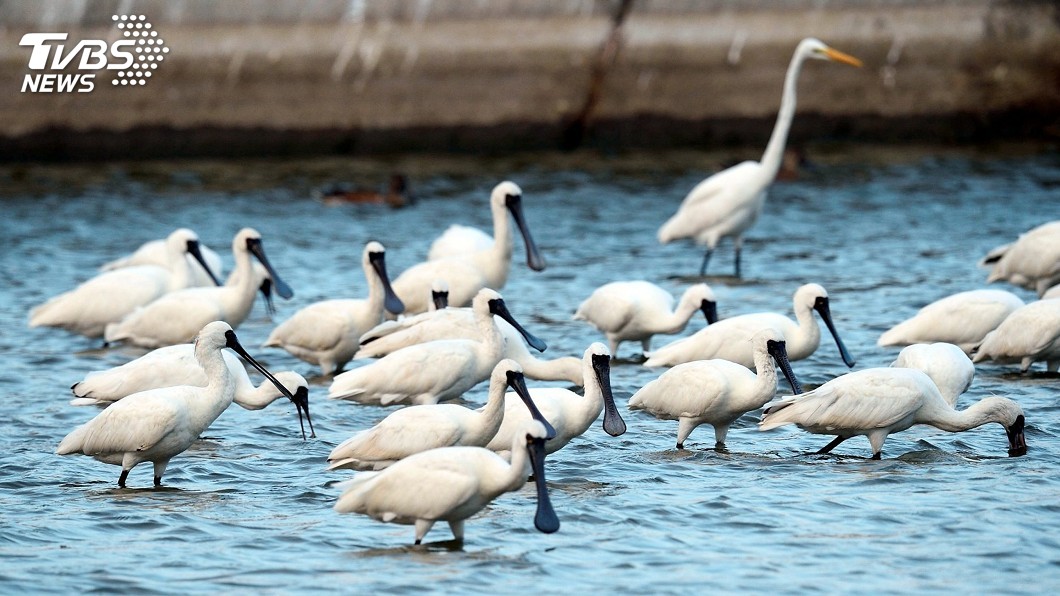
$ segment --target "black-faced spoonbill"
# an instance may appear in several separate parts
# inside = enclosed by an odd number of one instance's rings
[[[368,299],[333,299],[314,303],[301,309],[271,332],[263,347],[280,347],[301,360],[320,366],[322,374],[329,375],[340,370],[357,352],[361,335],[383,321],[385,310],[397,315],[404,311],[404,306],[392,290],[385,266],[385,250],[382,244],[372,241],[365,246],[362,256],[362,267],[368,287]]]
[[[150,390],[128,396],[110,406],[66,436],[57,448],[58,455],[83,454],[105,463],[122,466],[118,486],[124,488],[129,472],[139,463],[152,462],[154,466],[154,485],[160,487],[162,477],[171,458],[189,448],[209,425],[233,402],[236,384],[220,351],[227,347],[235,351],[268,378],[297,405],[301,425],[303,408],[308,416],[307,404],[291,393],[243,349],[230,326],[218,320],[205,326],[195,340],[195,357],[205,371],[208,380],[205,386],[178,386]]]
[[[521,205],[522,193],[518,186],[510,182],[502,182],[492,190],[490,203],[494,224],[494,238],[489,248],[468,254],[450,256],[420,263],[409,268],[396,278],[393,285],[396,292],[405,302],[407,313],[412,314],[428,311],[429,288],[434,280],[443,279],[449,284],[449,303],[455,306],[467,306],[480,288],[502,289],[506,282],[510,268],[512,249],[511,231],[508,221],[509,210],[523,236],[526,247],[528,267],[538,272],[545,268],[545,263],[534,242],[524,218]]]
[[[57,327],[88,337],[101,337],[107,325],[120,321],[130,313],[168,293],[190,287],[193,273],[185,255],[192,255],[203,267],[208,269],[199,249],[198,237],[190,230],[182,228],[171,233],[166,239],[167,266],[153,265],[141,265],[116,269],[102,273],[80,285],[75,289],[55,297],[30,310],[29,327],[46,326]]]
[[[670,366],[691,361],[721,358],[753,369],[755,363],[751,339],[760,329],[771,328],[779,332],[785,341],[789,360],[796,361],[808,357],[820,346],[820,329],[812,313],[816,310],[833,336],[843,361],[850,368],[856,363],[839,337],[832,320],[828,295],[824,288],[817,284],[810,283],[799,287],[793,297],[793,308],[797,323],[782,315],[768,312],[742,315],[721,320],[697,332],[691,336],[673,342],[650,353],[644,365],[649,367]]]
[[[957,345],[941,342],[927,344],[914,344],[903,348],[896,359],[890,366],[902,368],[913,368],[923,371],[932,379],[944,399],[951,407],[955,407],[957,400],[970,386],[974,377],[975,369],[969,357]]]
[[[1056,372],[1060,367],[1060,298],[1052,298],[1030,303],[1018,309],[1008,316],[997,328],[986,335],[982,342],[973,352],[973,363],[991,361],[1001,364],[1020,363],[1021,372],[1027,372],[1035,361],[1045,361],[1047,371]]]
[[[205,371],[196,359],[193,344],[180,344],[156,349],[125,364],[105,370],[89,372],[85,378],[72,386],[71,391],[77,397],[69,403],[76,406],[97,405],[107,405],[132,394],[151,389],[183,385],[205,386],[208,381]],[[268,378],[255,388],[242,361],[231,351],[221,352],[236,384],[234,403],[246,409],[255,410],[264,408],[286,394],[277,389]],[[308,401],[308,382],[299,374],[292,371],[281,371],[273,374],[292,394],[305,393]]]
[[[706,248],[699,275],[705,275],[712,252],[720,240],[727,237],[733,237],[735,253],[735,276],[741,276],[740,257],[743,234],[754,224],[764,205],[768,188],[774,180],[781,165],[787,136],[796,109],[796,85],[803,62],[808,58],[828,60],[860,67],[862,63],[855,58],[833,49],[816,39],[806,38],[799,43],[790,62],[784,82],[781,104],[775,125],[761,161],[745,161],[711,176],[701,182],[685,197],[678,210],[658,231],[658,241],[664,244],[680,238],[690,238]]]
[[[673,296],[661,287],[646,281],[620,281],[606,284],[598,288],[580,304],[573,316],[574,320],[584,320],[606,335],[611,353],[617,358],[619,345],[624,341],[640,341],[644,353],[649,353],[652,336],[656,334],[673,334],[681,332],[696,312],[702,312],[708,325],[717,321],[717,305],[713,291],[705,284],[696,284],[686,289],[675,309]]]
[[[716,447],[724,446],[729,427],[744,414],[760,407],[776,397],[777,383],[776,363],[796,393],[801,392],[801,388],[789,364],[783,336],[772,329],[766,328],[756,333],[751,340],[756,374],[743,365],[720,359],[698,361],[681,364],[665,372],[658,378],[648,383],[630,398],[627,406],[633,410],[644,410],[657,418],[679,421],[676,445],[677,449],[683,449],[685,440],[696,427],[705,423],[714,427]]]
[[[941,394],[932,378],[920,370],[909,368],[872,368],[842,375],[809,392],[778,401],[766,408],[758,429],[764,431],[791,424],[814,434],[835,435],[835,439],[816,453],[824,455],[850,437],[864,434],[870,443],[874,459],[881,459],[883,443],[888,435],[907,429],[916,424],[926,424],[948,432],[961,432],[992,422],[1002,424],[1008,437],[1010,455],[1023,455],[1026,451],[1024,412],[1016,402],[1003,397],[987,397],[964,410],[955,410]]]
[[[427,404],[458,397],[475,385],[489,377],[493,369],[503,356],[504,338],[494,322],[493,315],[501,317],[514,327],[536,349],[545,350],[546,344],[528,332],[512,317],[499,293],[489,289],[483,289],[476,295],[472,308],[478,329],[477,339],[447,339],[431,341],[406,347],[391,353],[379,360],[336,376],[329,389],[329,398],[387,405],[400,403]]]
[[[1060,282],[1060,219],[1040,225],[1023,234],[1013,243],[994,248],[979,264],[992,268],[986,282],[1004,281],[1036,291],[1042,297],[1047,289]]]
[[[144,242],[137,250],[126,256],[106,263],[100,267],[100,271],[108,271],[126,267],[142,265],[151,265],[168,266],[168,257],[165,238]],[[221,258],[218,254],[200,241],[199,248],[204,261],[209,269],[200,266],[190,254],[186,258],[191,268],[192,276],[191,286],[207,286],[217,285],[216,281],[223,276],[224,268]]]
[[[534,521],[536,529],[545,533],[557,532],[560,524],[549,499],[544,470],[546,431],[545,426],[535,420],[513,438],[510,448],[512,455],[510,463],[492,451],[481,447],[445,447],[422,452],[404,459],[381,471],[359,473],[350,481],[340,485],[344,490],[333,508],[340,513],[360,513],[381,521],[415,526],[415,543],[419,545],[436,521],[447,521],[457,542],[464,538],[464,521],[479,511],[501,494],[517,490],[526,483],[525,468],[529,459],[537,489],[537,510]]]
[[[984,289],[957,293],[928,304],[919,310],[915,316],[900,323],[882,334],[877,342],[877,346],[903,346],[920,343],[944,342],[957,345],[967,354],[976,346],[1012,312],[1024,305],[1022,300],[1010,292],[1000,290]]]
[[[497,364],[491,375],[487,403],[481,408],[474,410],[455,404],[433,404],[410,406],[393,412],[375,426],[354,435],[333,449],[328,458],[329,469],[379,470],[411,455],[435,448],[454,446],[486,446],[498,431],[504,418],[509,415],[505,408],[505,390],[510,386],[518,396],[522,408],[535,418],[548,425],[532,401],[519,366],[515,361],[506,359]]]
[[[108,342],[121,341],[149,348],[185,343],[205,324],[214,320],[223,320],[236,329],[249,314],[261,282],[252,265],[251,256],[255,257],[265,269],[277,294],[286,299],[293,297],[293,291],[280,278],[265,255],[260,233],[251,228],[244,228],[235,235],[232,245],[235,268],[231,276],[237,276],[238,284],[212,288],[191,288],[168,294],[127,316],[118,323],[108,325],[104,336]]]
[[[553,453],[584,433],[600,415],[602,410],[604,415],[602,427],[610,436],[620,436],[625,432],[626,426],[614,402],[610,381],[610,354],[602,343],[595,342],[586,349],[582,361],[584,392],[583,397],[565,388],[533,388],[529,390],[530,397],[544,418],[555,430],[555,435],[545,443],[546,453]],[[507,456],[513,440],[524,427],[533,414],[522,405],[521,396],[508,391],[505,397],[505,412],[501,425],[486,447]]]

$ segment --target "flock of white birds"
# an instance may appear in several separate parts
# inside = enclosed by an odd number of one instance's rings
[[[595,327],[609,343],[592,342],[580,358],[539,359],[546,342],[525,330],[499,293],[508,278],[513,250],[513,220],[525,243],[528,267],[537,271],[546,268],[522,211],[522,191],[507,180],[492,190],[493,235],[454,225],[432,244],[428,259],[389,281],[383,244],[369,242],[361,258],[369,295],[362,299],[327,300],[304,307],[274,329],[262,347],[281,349],[333,376],[328,398],[383,405],[409,404],[337,445],[328,457],[328,469],[358,469],[335,504],[336,511],[362,513],[380,521],[414,525],[417,545],[439,519],[462,541],[464,521],[502,493],[518,489],[532,476],[537,484],[537,529],[552,533],[560,527],[545,486],[544,458],[583,433],[603,414],[603,430],[615,437],[627,430],[611,392],[610,367],[624,341],[639,341],[649,367],[671,367],[632,395],[627,407],[678,423],[676,445],[679,450],[697,425],[713,425],[717,446],[724,445],[730,425],[746,413],[764,408],[760,431],[788,424],[835,438],[819,452],[826,453],[850,437],[866,435],[877,459],[888,435],[922,423],[955,433],[993,422],[1004,426],[1012,456],[1026,452],[1024,412],[1014,400],[992,396],[960,411],[955,403],[972,381],[975,362],[1019,363],[1024,372],[1040,360],[1054,373],[1060,365],[1060,283],[1060,221],[1049,222],[990,252],[980,264],[991,269],[987,282],[1004,281],[1037,290],[1042,300],[1028,304],[1004,290],[980,289],[942,298],[880,336],[879,346],[907,346],[891,367],[859,369],[804,393],[788,362],[809,357],[820,345],[819,315],[848,368],[855,364],[832,321],[827,290],[810,282],[793,293],[794,320],[778,313],[754,313],[718,320],[714,293],[704,282],[690,286],[679,299],[647,280],[618,281],[601,286],[574,311],[574,318]],[[222,285],[220,259],[183,228],[103,267],[99,275],[31,310],[29,325],[58,327],[84,336],[157,349],[125,365],[90,374],[72,386],[74,404],[106,407],[59,442],[57,454],[82,454],[120,467],[119,487],[137,464],[151,461],[158,486],[171,458],[185,451],[231,403],[257,410],[282,397],[292,400],[312,432],[306,379],[294,371],[269,373],[240,345],[234,330],[247,317],[257,292],[293,296],[267,258],[258,231],[242,228],[231,242],[235,267]],[[860,62],[813,39],[801,41],[788,68],[778,120],[761,162],[748,161],[711,176],[695,187],[659,232],[660,242],[686,237],[706,246],[701,275],[720,239],[733,238],[739,277],[741,238],[762,210],[767,190],[776,175],[795,107],[796,80],[806,58],[824,59],[859,66]],[[490,384],[487,403],[477,410],[446,402],[486,380]],[[707,324],[691,335],[652,351],[653,335],[680,333],[698,312]],[[527,388],[524,378],[567,381],[585,389]],[[234,352],[267,378],[255,387]],[[779,371],[791,386],[792,395],[777,399]],[[342,372],[351,359],[378,359]]]

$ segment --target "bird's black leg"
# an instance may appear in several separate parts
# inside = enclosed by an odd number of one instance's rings
[[[833,449],[844,441],[850,437],[837,436],[834,440],[815,453],[818,454],[827,454]]]
[[[882,458],[882,452],[876,451],[873,455],[871,459],[874,460],[881,460]]]
[[[162,476],[155,476],[154,479],[154,487],[158,487],[162,486],[161,477]]]
[[[700,276],[705,276],[706,272],[713,250],[710,248],[706,248],[700,270]]]
[[[679,450],[683,450],[684,448],[683,443],[677,443],[676,448]]]
[[[119,477],[118,484],[119,488],[126,488],[126,480],[130,470],[125,470],[123,469]]]
[[[414,544],[417,545],[421,545],[422,540],[420,539],[416,539]]]
[[[741,278],[741,248],[739,244],[735,248],[734,260],[735,262],[735,278]]]

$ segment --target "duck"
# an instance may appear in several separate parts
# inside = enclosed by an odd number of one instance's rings
[[[414,200],[408,189],[408,181],[406,175],[395,173],[390,175],[386,193],[365,189],[354,189],[338,186],[334,186],[323,190],[318,193],[318,199],[326,205],[333,206],[345,204],[384,204],[394,208],[402,208],[413,204]]]

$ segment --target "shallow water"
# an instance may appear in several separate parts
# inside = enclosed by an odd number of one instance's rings
[[[96,411],[68,406],[69,386],[89,371],[120,364],[141,352],[130,349],[99,350],[97,341],[24,325],[29,308],[89,277],[95,267],[181,225],[194,228],[206,244],[226,255],[232,233],[249,224],[260,230],[272,262],[297,294],[279,305],[276,323],[318,298],[363,296],[359,257],[366,240],[384,241],[392,276],[421,259],[432,237],[451,221],[488,227],[487,195],[494,182],[507,177],[523,186],[526,215],[550,267],[543,273],[530,272],[519,247],[505,295],[513,313],[550,346],[546,355],[579,355],[598,333],[568,319],[580,300],[608,280],[645,278],[679,294],[698,269],[701,252],[687,244],[658,245],[654,232],[701,177],[731,155],[671,153],[639,156],[531,155],[495,160],[420,157],[373,161],[341,160],[19,166],[0,169],[5,234],[0,291],[0,420],[0,588],[10,591],[263,592],[423,589],[504,592],[565,588],[634,592],[706,590],[926,592],[1055,591],[1060,585],[1060,432],[1057,376],[982,365],[961,407],[991,393],[1015,397],[1027,412],[1028,456],[1008,459],[1004,434],[997,424],[956,435],[921,426],[888,438],[882,461],[870,461],[867,440],[854,438],[828,456],[808,455],[829,440],[789,427],[759,434],[752,411],[729,432],[728,451],[715,451],[710,427],[695,430],[683,451],[674,451],[676,424],[624,409],[629,395],[662,372],[637,365],[640,346],[625,343],[611,380],[629,432],[614,439],[597,426],[548,459],[547,476],[562,529],[549,536],[533,530],[534,489],[502,496],[467,524],[466,544],[411,548],[413,529],[333,512],[337,483],[351,473],[325,473],[324,461],[333,445],[385,416],[386,409],[325,400],[327,379],[314,379],[311,400],[318,438],[302,442],[289,402],[254,413],[234,408],[223,414],[192,449],[171,461],[163,490],[150,490],[150,466],[136,468],[127,491],[115,488],[119,469],[87,458],[54,456],[58,440]],[[1043,148],[967,153],[929,149],[874,150],[846,148],[821,154],[799,180],[775,184],[765,212],[745,243],[743,280],[711,277],[722,317],[764,310],[790,313],[792,291],[811,280],[828,288],[837,327],[861,368],[888,365],[898,351],[874,347],[878,334],[928,302],[958,291],[983,287],[985,273],[974,264],[985,251],[1060,213],[1060,157]],[[327,207],[309,198],[313,189],[336,181],[382,182],[394,168],[408,172],[420,201],[404,211],[368,206]],[[271,370],[317,371],[282,351],[257,349],[272,326],[259,302],[238,336]],[[826,333],[816,354],[792,365],[803,384],[818,385],[846,370]],[[731,245],[724,244],[711,263],[714,274],[731,272]],[[449,528],[439,523],[427,540],[447,541]],[[485,399],[482,385],[467,397],[473,403]]]

